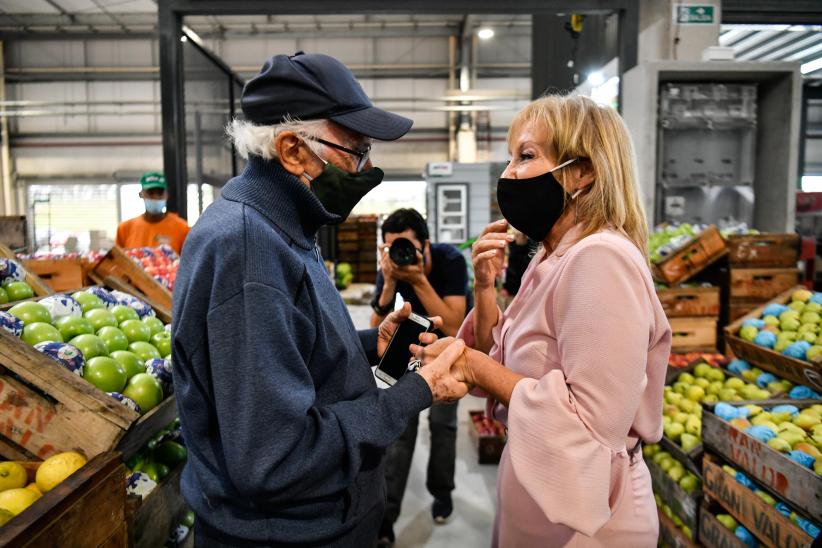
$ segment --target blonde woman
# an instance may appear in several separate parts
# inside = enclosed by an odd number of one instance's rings
[[[489,411],[508,426],[508,442],[499,466],[498,503],[493,545],[505,547],[559,546],[657,546],[658,523],[649,473],[642,459],[641,443],[658,441],[662,434],[661,407],[665,371],[670,348],[670,328],[655,293],[646,258],[647,227],[637,188],[632,147],[628,133],[618,113],[583,97],[548,96],[534,101],[517,114],[507,137],[512,160],[499,181],[498,201],[506,220],[489,225],[473,248],[476,306],[458,335],[471,347],[455,365],[460,378],[489,395]],[[504,248],[513,240],[507,231],[508,223],[543,245],[524,274],[520,292],[503,315],[495,304],[494,281],[501,271]],[[414,347],[425,364],[453,341],[445,339],[425,348]]]

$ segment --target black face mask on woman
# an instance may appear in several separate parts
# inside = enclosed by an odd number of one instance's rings
[[[540,242],[544,240],[564,211],[566,200],[566,191],[552,173],[576,161],[576,157],[563,163],[545,173],[532,178],[522,179],[499,178],[498,182],[497,198],[501,213],[512,226],[536,242]],[[576,198],[582,190],[578,190],[570,199]]]

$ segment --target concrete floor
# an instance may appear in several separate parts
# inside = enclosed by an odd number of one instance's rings
[[[441,525],[434,524],[430,513],[432,498],[425,488],[426,471],[430,442],[430,436],[426,410],[420,424],[412,466],[404,499],[401,516],[395,526],[396,548],[458,548],[467,546],[481,548],[490,545],[495,510],[497,466],[493,465],[478,465],[477,460],[477,451],[468,435],[469,411],[484,409],[484,400],[468,396],[460,402],[457,447],[456,475],[455,479],[456,489],[453,494],[454,512],[448,523]],[[349,305],[349,310],[356,326],[361,329],[367,328],[371,312],[370,307]]]

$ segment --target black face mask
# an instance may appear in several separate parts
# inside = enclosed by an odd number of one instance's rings
[[[321,160],[326,164],[321,174],[313,178],[304,173],[305,177],[309,180],[311,189],[327,211],[341,217],[339,224],[348,217],[355,206],[365,195],[382,182],[385,173],[380,169],[375,167],[358,173],[349,173],[322,159]]]
[[[516,179],[502,178],[498,179],[497,198],[501,213],[512,226],[536,242],[541,242],[547,237],[553,227],[564,211],[566,199],[566,192],[558,180],[554,177],[553,172],[568,165],[577,159],[572,159],[539,176],[526,179]],[[579,191],[572,198],[577,197]]]

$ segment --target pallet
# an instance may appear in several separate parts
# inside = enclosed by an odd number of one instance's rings
[[[13,251],[9,247],[2,243],[0,243],[0,258],[4,258],[12,260],[18,263],[25,272],[25,281],[32,289],[36,296],[47,296],[54,293],[44,281],[35,274],[27,270],[16,257]]]
[[[717,345],[717,327],[718,319],[715,317],[684,317],[682,318],[671,318],[669,321],[672,332],[672,351],[678,352],[696,350],[704,350],[715,349]]]
[[[673,521],[658,508],[659,530],[659,539],[663,546],[674,548],[695,548],[699,545],[687,538],[683,531],[679,529]],[[692,534],[696,534],[695,530],[691,528]]]
[[[750,489],[742,485],[721,468],[720,461],[711,455],[706,453],[703,468],[705,472],[703,487],[707,499],[718,503],[742,525],[752,533],[762,543],[770,548],[795,547],[810,547],[814,540],[796,525],[759,497]]]
[[[800,270],[795,268],[730,268],[730,299],[765,300],[770,299],[797,285],[800,279]]]
[[[91,548],[124,546],[126,541],[125,516],[125,494],[124,481],[125,471],[119,453],[106,453],[99,455],[43,496],[0,529],[0,546],[17,547],[37,547],[50,548],[56,546],[63,546],[75,548]],[[34,466],[27,466],[31,480],[33,476]]]
[[[707,504],[703,501],[700,510],[700,516],[699,539],[700,545],[710,548],[747,548],[747,545],[735,536],[734,532],[724,527],[715,516],[716,509],[721,508],[719,504]],[[726,513],[724,512],[716,512],[717,513]]]
[[[125,253],[123,249],[115,246],[94,266],[93,273],[99,281],[109,278],[116,279],[130,287],[134,288],[146,296],[149,303],[168,311],[172,309],[172,299],[171,292],[144,271],[142,267]]]
[[[655,279],[672,286],[677,285],[689,279],[726,255],[728,251],[724,240],[715,226],[710,226],[674,253],[658,263],[652,264],[652,271]]]
[[[470,411],[470,418],[469,435],[478,452],[478,460],[479,464],[498,464],[506,443],[506,436],[490,436],[480,434],[473,417],[486,414],[482,411]]]
[[[718,287],[711,287],[707,288],[700,287],[696,288],[674,288],[658,289],[656,292],[667,318],[684,317],[718,317],[720,312],[720,292]]]
[[[798,234],[792,233],[780,234],[732,235],[727,238],[727,243],[729,251],[729,261],[732,266],[753,267],[795,267],[798,259],[799,243],[800,238]]]
[[[746,434],[715,415],[707,405],[703,410],[703,442],[707,448],[741,469],[753,479],[761,484],[779,498],[784,500],[794,507],[808,513],[815,522],[822,522],[822,476],[817,476],[813,470],[803,467],[767,445]],[[803,404],[792,400],[782,402],[806,408],[810,403]]]
[[[141,448],[153,435],[176,417],[176,401],[173,394],[143,416],[124,406],[89,383],[4,330],[0,330],[0,429],[0,438],[42,459],[64,450],[78,450],[90,458],[107,451],[120,450],[127,459]]]
[[[28,271],[37,275],[55,292],[64,292],[78,289],[86,285],[83,264],[79,258],[66,258],[62,259],[31,259],[22,262],[24,266]]]
[[[785,356],[770,349],[758,346],[751,342],[741,339],[738,334],[744,321],[748,319],[755,319],[760,318],[765,305],[763,305],[735,321],[725,328],[725,340],[730,346],[736,356],[753,364],[762,369],[773,373],[794,383],[811,386],[817,391],[822,390],[822,365]],[[786,291],[766,304],[774,303],[783,304],[790,301],[792,293],[799,289],[805,289],[805,286],[796,286]]]
[[[128,546],[135,548],[152,548],[164,545],[173,527],[181,521],[187,509],[186,504],[180,492],[180,479],[184,464],[180,463],[144,498],[134,495],[128,495],[126,501],[126,521],[128,533]]]

